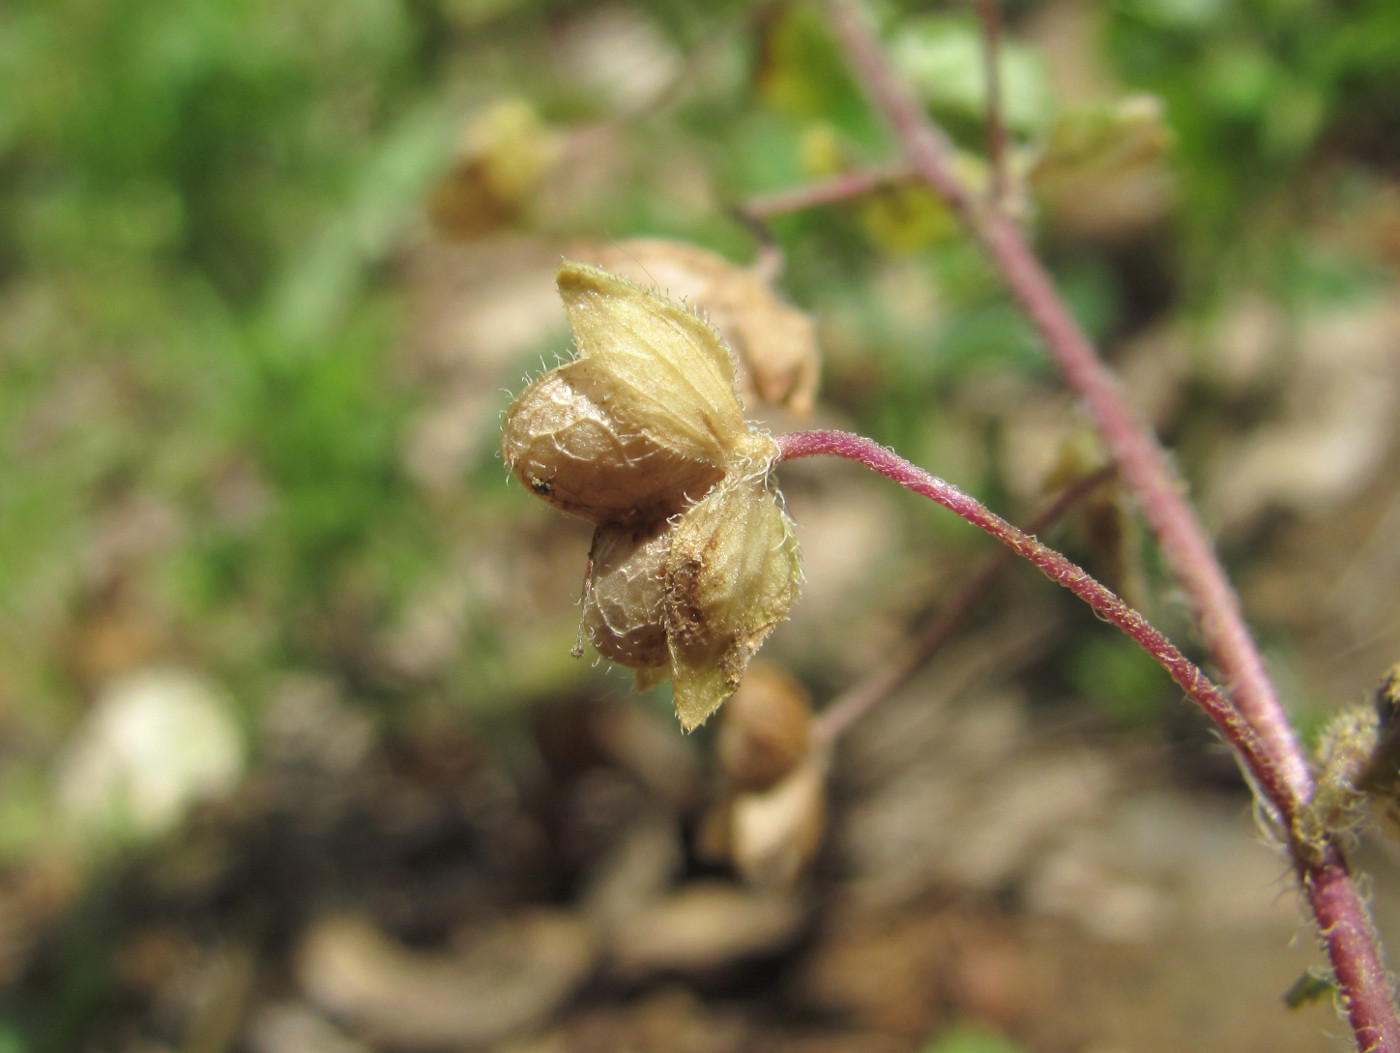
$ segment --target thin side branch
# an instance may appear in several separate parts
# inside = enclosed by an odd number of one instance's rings
[[[808,433],[783,440],[787,457],[826,453],[853,458],[948,506],[997,536],[1104,614],[1148,650],[1215,722],[1250,771],[1259,793],[1283,821],[1288,847],[1338,982],[1341,1002],[1362,1053],[1400,1053],[1400,1021],[1370,918],[1336,843],[1306,838],[1299,822],[1315,789],[1312,775],[1243,618],[1240,605],[1206,533],[1186,499],[1184,483],[1153,434],[1129,411],[1118,382],[1100,361],[1021,232],[1002,209],[989,207],[956,173],[949,144],[888,61],[854,0],[828,0],[837,36],[874,106],[890,124],[912,169],[959,216],[986,251],[1076,393],[1084,401],[1172,569],[1190,599],[1205,645],[1229,687],[1229,699],[1134,612],[1072,564],[1027,537],[1004,533],[1011,528],[943,483],[867,440],[838,433]]]
[[[1340,999],[1361,1051],[1400,1053],[1400,1021],[1368,913],[1335,843],[1306,844],[1294,824],[1314,792],[1314,780],[1243,618],[1239,603],[1206,533],[1184,496],[1185,486],[1155,436],[1131,415],[1116,379],[1104,367],[1019,230],[1001,210],[980,208],[972,190],[957,177],[947,142],[887,60],[853,0],[830,0],[834,27],[852,65],[873,102],[893,128],[908,162],[963,220],[986,251],[1057,362],[1070,387],[1084,400],[1175,574],[1189,596],[1205,645],[1229,686],[1228,714],[1212,710],[1220,692],[1191,695],[1222,728],[1253,774],[1260,792],[1287,822],[1289,848],[1341,992]],[[1241,723],[1251,731],[1237,739],[1230,730]]]
[[[912,168],[905,163],[874,168],[858,169],[795,189],[754,196],[740,207],[741,216],[751,222],[762,222],[774,216],[832,204],[837,204],[882,188],[910,180],[914,174]]]
[[[1297,829],[1302,804],[1292,793],[1264,740],[1220,690],[1144,617],[1068,559],[998,517],[975,499],[863,436],[837,431],[813,431],[782,435],[778,439],[783,459],[826,454],[853,460],[946,507],[1030,561],[1050,579],[1070,590],[1138,643],[1207,714],[1245,765],[1257,790],[1289,833]],[[1389,983],[1371,922],[1341,854],[1331,842],[1303,844],[1290,836],[1290,851],[1332,966],[1344,1008],[1362,1053],[1400,1053],[1400,1033]]]
[[[962,623],[996,578],[1015,561],[1016,553],[1008,547],[993,552],[940,611],[936,618],[899,660],[839,696],[818,715],[814,728],[814,736],[824,742],[834,741],[880,702],[902,686],[936,654]],[[1071,509],[1116,473],[1112,465],[1079,479],[1066,488],[1028,524],[1028,532],[1033,535],[1054,525]]]
[[[1068,589],[1139,644],[1206,713],[1243,760],[1263,794],[1285,827],[1292,826],[1297,805],[1255,729],[1244,719],[1215,684],[1139,613],[1071,560],[996,515],[968,493],[912,464],[870,439],[843,431],[819,430],[778,436],[783,460],[816,455],[830,455],[853,460],[942,505],[990,535],[1027,560],[1057,584]]]
[[[1000,44],[1001,28],[1000,0],[978,0],[978,13],[983,35],[988,155],[991,171],[989,201],[993,211],[1001,209],[1008,189],[1007,148],[1001,90]]]

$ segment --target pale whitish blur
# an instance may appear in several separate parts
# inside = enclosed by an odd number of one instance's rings
[[[207,680],[186,669],[150,669],[126,675],[108,684],[72,737],[57,768],[57,795],[65,824],[86,846],[100,849],[131,840],[150,839],[168,831],[198,802],[225,793],[237,783],[246,766],[242,732],[229,710],[228,701]]]

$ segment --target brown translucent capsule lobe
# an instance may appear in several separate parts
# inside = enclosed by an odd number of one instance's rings
[[[763,792],[771,789],[790,774],[808,754],[811,742],[812,709],[807,694],[793,677],[773,667],[758,665],[748,670],[742,683],[724,709],[717,750],[722,768],[736,787],[745,792]]]
[[[664,523],[640,530],[618,525],[602,525],[595,534],[593,553],[593,578],[585,596],[584,630],[600,655],[634,670],[666,667],[670,659],[663,619],[664,586],[671,539]]]
[[[595,522],[636,521],[668,515],[709,490],[724,474],[717,464],[687,458],[618,421],[603,402],[591,394],[584,362],[575,362],[546,373],[526,388],[510,407],[502,436],[502,451],[508,467],[533,492],[560,509]]]

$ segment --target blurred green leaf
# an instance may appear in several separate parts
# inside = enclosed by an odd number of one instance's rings
[[[1161,714],[1165,691],[1169,686],[1159,666],[1133,642],[1115,635],[1097,634],[1083,639],[1063,654],[1063,664],[1071,681],[1084,697],[1091,700],[1118,722],[1129,727],[1152,726]]]
[[[979,1025],[958,1025],[923,1047],[922,1053],[1025,1053],[1025,1047]]]
[[[869,109],[829,31],[825,17],[816,4],[797,2],[782,5],[762,24],[755,82],[761,97],[770,108],[789,117],[833,122],[847,133],[863,139],[862,131],[871,125]]]
[[[900,22],[890,43],[890,54],[894,63],[910,80],[922,99],[937,112],[978,123],[986,119],[986,80],[982,34],[974,18],[961,16],[929,16]],[[1026,135],[1044,127],[1053,109],[1047,73],[1039,56],[1030,48],[1007,41],[1000,49],[999,74],[1004,123],[1009,129]]]
[[[1283,1000],[1288,1009],[1295,1010],[1308,1006],[1324,998],[1337,996],[1337,981],[1328,971],[1317,967],[1313,967],[1304,972],[1289,988],[1283,996]]]

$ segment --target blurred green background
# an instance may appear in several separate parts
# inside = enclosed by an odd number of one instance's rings
[[[532,702],[619,681],[568,657],[586,535],[505,485],[495,438],[507,391],[567,346],[547,271],[573,240],[678,237],[746,262],[758,245],[735,211],[747,199],[891,157],[890,141],[848,77],[817,9],[800,4],[544,3],[521,0],[7,0],[0,12],[0,861],[11,885],[40,871],[57,890],[3,957],[13,1017],[1,1049],[67,1049],[112,1011],[110,974],[35,954],[72,920],[116,861],[178,828],[188,803],[256,783],[308,683],[337,700],[304,734],[350,725],[387,742],[468,726],[509,748]],[[1283,0],[1008,3],[1004,77],[1017,198],[1074,310],[1115,359],[1201,492],[1303,723],[1356,696],[1395,655],[1394,570],[1377,533],[1394,515],[1395,271],[1400,259],[1400,20],[1387,0],[1340,4]],[[983,262],[921,190],[900,186],[852,203],[774,219],[785,296],[816,315],[826,360],[820,419],[863,430],[1021,517],[1079,437],[1039,423],[1041,407],[1073,420],[1050,366]],[[978,26],[965,7],[879,4],[892,54],[979,174],[985,138]],[[1173,736],[1174,693],[1087,618],[1043,674],[1116,726]],[[892,500],[897,543],[872,555],[848,607],[807,616],[840,625],[918,608],[930,538],[949,553],[983,551],[958,525]],[[1173,632],[1190,634],[1148,545],[1131,532],[1116,554],[1071,537],[1078,558],[1125,559],[1142,603]],[[834,690],[860,665],[797,641],[775,646],[812,684]],[[123,690],[165,702],[132,703],[135,747],[93,716]],[[136,788],[129,766],[172,769],[160,788]]]

